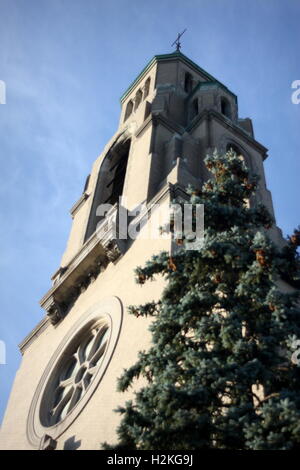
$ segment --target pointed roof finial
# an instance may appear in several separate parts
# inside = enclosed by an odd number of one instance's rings
[[[178,35],[176,39],[172,44],[171,47],[176,44],[176,50],[179,51],[180,51],[181,46],[180,39],[183,34],[184,34],[187,29],[183,29],[185,30],[180,33],[178,33]]]

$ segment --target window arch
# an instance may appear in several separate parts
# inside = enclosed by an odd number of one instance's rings
[[[186,72],[185,75],[184,85],[184,89],[188,94],[192,89],[193,83],[193,79],[192,75],[188,72]]]
[[[228,143],[226,147],[226,152],[230,151],[230,150],[236,153],[237,156],[239,157],[246,163],[245,155],[244,154],[236,144],[232,143]]]
[[[75,339],[73,344],[61,359],[56,372],[55,383],[50,382],[45,393],[49,395],[46,405],[42,401],[42,407],[44,407],[44,413],[41,413],[42,423],[43,427],[50,427],[56,425],[65,419],[68,414],[73,410],[81,399],[88,391],[92,382],[95,378],[105,357],[110,337],[111,329],[110,323],[106,319],[101,318],[83,331],[80,336]]]
[[[257,173],[255,162],[253,158],[251,149],[245,146],[245,142],[235,139],[233,135],[227,131],[223,134],[219,140],[217,148],[223,154],[227,152],[231,149],[237,153],[237,155],[242,156],[248,168],[251,173]]]
[[[131,140],[129,139],[114,146],[105,157],[100,168],[99,174],[94,196],[84,241],[86,241],[95,231],[99,222],[106,216],[104,215],[97,215],[97,209],[102,204],[108,204],[113,205],[118,202],[123,193],[129,155]]]
[[[227,118],[231,119],[231,106],[227,98],[223,97],[221,99],[221,113],[227,117]]]
[[[191,112],[191,119],[192,119],[198,115],[199,111],[198,98],[195,98],[192,103]]]
[[[150,84],[151,80],[150,77],[148,77],[145,83],[144,90],[144,99],[148,96],[150,88]]]
[[[118,341],[121,329],[123,316],[123,303],[116,297],[107,297],[89,308],[70,329],[59,344],[47,365],[37,386],[31,403],[27,421],[27,436],[30,442],[34,447],[39,448],[42,437],[48,434],[55,440],[64,433],[80,414],[94,394],[102,379],[109,365]],[[63,387],[60,391],[57,386],[60,378],[63,373],[70,377],[62,383]],[[72,355],[77,363],[72,365]],[[73,366],[77,367],[76,375]]]
[[[145,109],[144,120],[150,115],[151,111],[151,103],[147,101],[146,100]]]
[[[135,97],[135,110],[137,109],[141,102],[143,97],[143,94],[141,89],[139,89],[136,94]]]
[[[116,163],[112,164],[109,173],[110,181],[108,181],[106,186],[109,190],[109,194],[104,203],[115,204],[123,193],[123,189],[125,180],[127,165],[128,161],[130,144],[130,140],[128,140],[119,150],[117,154],[117,159]]]
[[[126,121],[132,113],[133,109],[133,102],[131,99],[127,104],[126,108],[124,121]]]

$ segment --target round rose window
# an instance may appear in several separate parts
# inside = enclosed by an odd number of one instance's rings
[[[110,334],[110,328],[108,324],[99,322],[88,329],[83,338],[77,340],[67,353],[58,368],[54,382],[54,386],[51,386],[51,390],[46,391],[46,399],[48,403],[48,413],[45,413],[44,420],[44,425],[49,426],[55,425],[65,418],[69,412],[73,409],[86,392],[91,384],[97,372],[100,367],[106,351]]]
[[[93,305],[85,312],[79,318],[62,338],[45,367],[39,382],[35,390],[28,415],[27,428],[27,434],[29,442],[38,449],[42,438],[46,435],[57,440],[83,411],[94,394],[98,395],[97,399],[101,404],[101,388],[98,387],[112,358],[119,336],[122,323],[123,309],[121,301],[116,297],[108,297]],[[49,336],[54,336],[60,333],[59,329],[49,330]],[[51,349],[51,342],[48,348]]]

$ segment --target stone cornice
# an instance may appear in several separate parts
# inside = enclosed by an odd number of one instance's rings
[[[153,121],[154,125],[162,124],[163,125],[171,131],[174,132],[181,134],[183,134],[185,130],[184,127],[181,126],[174,121],[160,114],[155,115],[154,113],[153,117]]]
[[[20,350],[22,355],[23,355],[25,351],[41,333],[50,325],[50,321],[48,317],[44,317],[36,326],[22,341],[18,346]]]
[[[264,161],[267,157],[267,151],[269,150],[257,141],[244,130],[239,126],[232,121],[225,117],[221,114],[216,111],[212,110],[205,110],[187,126],[186,131],[189,132],[195,127],[202,121],[206,119],[211,119],[213,118],[223,125],[223,127],[229,128],[239,135],[242,139],[247,141],[250,145],[254,147],[258,150],[263,154]]]
[[[23,355],[26,350],[45,329],[58,322],[66,315],[68,306],[67,300],[72,301],[71,294],[78,294],[88,286],[106,266],[110,262],[114,262],[125,250],[125,246],[126,240],[114,240],[112,230],[113,225],[115,222],[117,208],[114,206],[101,225],[98,230],[99,240],[94,234],[71,261],[67,267],[60,267],[52,277],[56,281],[54,285],[41,300],[41,306],[45,309],[47,314],[27,336],[22,341],[18,346]],[[144,217],[148,217],[152,209],[155,204],[160,204],[167,198],[188,197],[186,191],[178,184],[165,183],[155,195],[147,204],[146,211],[139,214],[130,222],[138,225]],[[99,250],[100,256],[99,264],[95,263],[90,263],[89,259],[94,256],[95,250]],[[77,277],[82,266],[84,260],[86,268],[86,277]]]
[[[114,205],[105,218],[91,237],[86,242],[80,250],[67,266],[59,269],[55,274],[53,286],[40,301],[40,305],[45,309],[50,322],[54,325],[60,321],[67,313],[70,307],[81,293],[85,290],[90,283],[94,281],[100,272],[104,270],[109,262],[113,262],[121,255],[124,250],[124,240],[116,238],[116,234],[118,230],[117,224],[119,211],[119,205]]]
[[[206,86],[209,90],[212,87],[220,88],[227,93],[231,95],[234,99],[237,104],[237,96],[232,92],[223,84],[216,80],[211,81],[199,82],[193,89],[187,97],[186,100],[190,100],[197,91],[205,88]]]
[[[135,134],[135,137],[140,137],[141,133],[150,125],[156,126],[160,124],[172,132],[175,132],[179,134],[183,134],[185,130],[184,127],[183,127],[179,125],[175,122],[169,119],[161,114],[151,114],[143,123],[137,130]]]
[[[154,65],[160,62],[175,61],[179,60],[187,65],[192,68],[195,72],[200,74],[207,80],[221,85],[223,89],[225,89],[237,99],[235,94],[231,92],[228,88],[194,62],[182,53],[179,50],[170,54],[156,55],[152,58],[140,73],[123,94],[120,99],[122,104],[131,92],[143,79],[153,66]]]
[[[150,220],[154,209],[155,212],[155,206],[160,206],[167,198],[170,202],[178,198],[184,199],[188,199],[188,194],[180,184],[173,184],[168,182],[163,184],[163,185],[151,200],[144,206],[143,210],[138,213],[135,217],[131,218],[129,227],[140,226],[144,226],[145,223]]]
[[[44,296],[39,303],[46,312],[47,316],[37,328],[22,343],[21,348],[31,340],[45,323],[55,325],[64,318],[75,301],[80,294],[85,291],[89,284],[93,282],[102,271],[105,270],[108,263],[116,261],[125,251],[127,242],[123,234],[119,233],[118,221],[120,208],[117,204],[107,213],[105,218],[94,233],[82,247],[80,251],[72,259],[67,266],[59,268],[53,276],[53,286]],[[131,222],[136,223],[138,219],[142,218],[147,215],[153,205],[159,203],[168,195],[175,196],[179,193],[183,194],[184,190],[178,185],[174,185],[167,183],[161,189],[147,205],[146,212],[137,216]]]
[[[70,213],[72,217],[73,219],[76,213],[80,208],[89,196],[89,194],[85,192],[84,192],[77,202],[74,204],[70,210]]]

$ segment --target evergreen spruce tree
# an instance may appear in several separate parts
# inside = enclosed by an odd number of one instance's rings
[[[189,190],[191,204],[205,204],[205,230],[203,244],[196,250],[186,250],[186,239],[178,240],[178,249],[172,257],[165,252],[153,257],[145,266],[136,270],[138,284],[143,284],[161,273],[168,281],[160,301],[130,308],[130,313],[137,316],[151,316],[152,345],[148,351],[140,352],[136,364],[125,371],[117,384],[121,392],[129,389],[140,376],[144,384],[135,394],[135,399],[118,410],[123,416],[118,431],[118,449],[187,450],[208,449],[300,449],[300,370],[296,348],[300,333],[299,289],[300,285],[298,248],[300,244],[300,231],[296,230],[281,249],[270,240],[268,232],[273,222],[266,208],[260,204],[250,207],[246,203],[255,193],[258,178],[251,176],[242,159],[231,151],[221,156],[216,153],[206,158],[206,165],[213,176],[204,185],[200,192]],[[293,293],[282,293],[277,287],[279,279],[283,279],[296,289]]]

